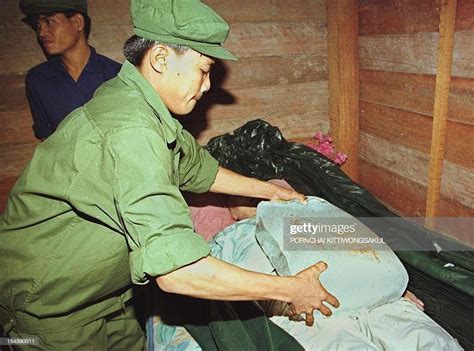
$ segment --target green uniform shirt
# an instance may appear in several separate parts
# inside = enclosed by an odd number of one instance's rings
[[[196,192],[206,192],[215,180],[218,164],[171,115],[154,90],[134,66],[126,62],[117,77],[100,87],[91,101],[68,116],[53,135],[37,147],[34,156],[10,194],[6,210],[0,218],[0,312],[14,313],[17,327],[25,331],[39,328],[56,330],[72,327],[119,309],[130,296],[130,283],[145,284],[150,277],[164,274],[209,255],[209,248],[206,242],[194,232],[188,209],[179,189]],[[51,317],[60,323],[35,323],[30,316],[48,321]]]

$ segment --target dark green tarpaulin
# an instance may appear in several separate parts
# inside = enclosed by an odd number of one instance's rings
[[[257,351],[261,350],[272,351],[304,351],[303,347],[288,333],[266,317],[264,312],[255,301],[238,301],[234,302],[199,299],[181,295],[171,294],[162,291],[153,284],[151,294],[153,300],[152,315],[159,315],[163,322],[169,325],[177,325],[184,326],[204,351]]]

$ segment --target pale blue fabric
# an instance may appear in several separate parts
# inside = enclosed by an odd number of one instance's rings
[[[245,269],[262,273],[270,274],[275,271],[273,265],[262,250],[256,239],[255,234],[256,221],[254,217],[236,223],[226,228],[214,237],[210,242],[212,256],[233,264]]]
[[[398,300],[405,290],[408,282],[408,275],[403,265],[386,244],[363,244],[363,250],[351,249],[348,245],[346,250],[340,250],[328,251],[325,244],[319,244],[320,250],[316,251],[293,251],[284,249],[284,241],[288,239],[288,235],[284,236],[284,218],[291,218],[293,223],[303,223],[309,218],[316,220],[320,218],[334,218],[336,223],[341,222],[337,219],[347,218],[357,222],[356,231],[356,236],[363,238],[379,238],[372,231],[352,216],[324,200],[316,197],[309,197],[307,206],[297,201],[285,202],[260,202],[257,211],[256,239],[275,268],[279,275],[293,275],[319,261],[325,261],[328,265],[328,269],[321,275],[320,280],[327,290],[337,297],[342,305],[334,311],[334,315],[348,314],[354,316],[364,310],[369,310],[386,303]],[[319,313],[314,316],[320,318],[325,318]]]

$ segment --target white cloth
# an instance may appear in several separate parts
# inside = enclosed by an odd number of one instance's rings
[[[416,307],[413,303],[403,298],[399,300],[379,306],[370,311],[361,312],[357,317],[344,316],[316,319],[314,327],[307,327],[304,322],[294,322],[285,317],[272,317],[271,320],[277,324],[298,340],[307,351],[344,351],[348,350],[379,351],[451,351],[462,350],[456,339],[452,338],[444,329]]]

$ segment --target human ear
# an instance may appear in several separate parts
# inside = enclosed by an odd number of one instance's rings
[[[167,64],[167,60],[169,53],[169,51],[167,47],[163,45],[159,44],[154,46],[150,49],[150,53],[149,57],[150,63],[154,70],[159,73],[163,73],[166,69]]]
[[[82,14],[78,13],[75,13],[72,18],[73,22],[75,26],[78,31],[83,31],[85,27],[85,20]]]

